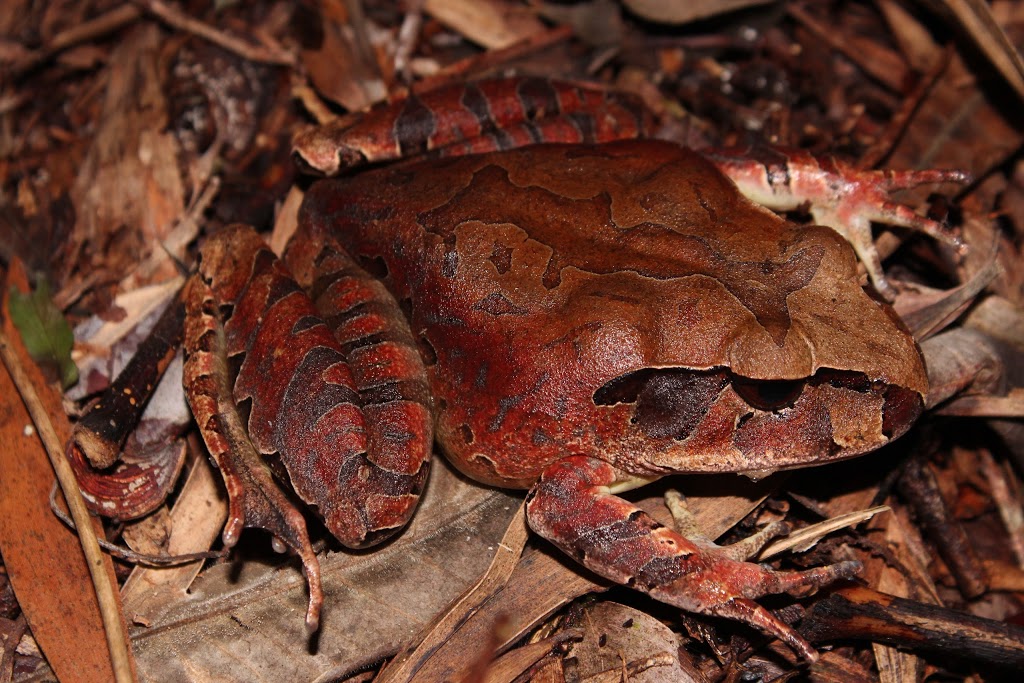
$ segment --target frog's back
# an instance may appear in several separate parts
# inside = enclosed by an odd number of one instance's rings
[[[479,480],[501,485],[529,485],[546,463],[573,453],[596,455],[637,473],[767,469],[843,457],[873,448],[904,429],[917,413],[925,381],[918,351],[884,307],[868,299],[858,284],[852,250],[829,229],[797,227],[742,199],[732,184],[699,155],[666,142],[637,141],[596,146],[548,146],[388,168],[315,185],[304,207],[304,223],[336,232],[351,254],[380,275],[410,312],[413,332],[429,365],[439,415],[438,436],[457,465]],[[737,376],[796,387],[784,405],[753,408],[728,386]],[[860,419],[873,409],[879,414],[854,434],[835,435],[839,409]],[[823,368],[843,372],[802,382]],[[902,388],[887,398],[889,382]],[[783,428],[803,430],[797,439]]]

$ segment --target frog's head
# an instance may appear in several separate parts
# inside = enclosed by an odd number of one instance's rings
[[[875,450],[904,434],[923,411],[923,396],[919,390],[856,371],[822,368],[805,378],[759,379],[741,376],[722,366],[706,370],[679,368],[646,369],[624,375],[603,386],[595,395],[596,405],[631,407],[630,431],[648,446],[637,458],[662,471],[711,471],[756,473],[759,477],[772,471],[829,462]]]
[[[658,309],[650,324],[660,330],[658,348],[646,348],[634,368],[606,381],[593,395],[594,404],[617,414],[613,421],[628,419],[625,459],[661,471],[763,472],[830,462],[872,451],[903,435],[922,412],[928,382],[922,357],[915,340],[890,307],[869,297],[857,284],[854,258],[845,242],[826,229],[805,229],[773,272],[751,267],[747,273],[734,267],[729,276],[692,285],[687,297],[657,296]],[[702,335],[669,335],[666,331],[681,329],[687,324],[700,326]],[[771,307],[755,305],[768,299],[762,292],[780,293]],[[773,283],[775,291],[760,286],[759,279]],[[646,453],[631,444],[647,443]],[[787,277],[800,286],[784,286]]]

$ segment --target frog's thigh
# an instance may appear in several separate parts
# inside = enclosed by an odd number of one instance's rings
[[[569,456],[547,467],[528,497],[527,511],[530,527],[590,569],[611,580],[643,590],[659,600],[693,612],[741,620],[783,640],[807,660],[815,657],[813,648],[791,628],[752,600],[773,593],[807,594],[839,578],[851,576],[859,569],[857,563],[845,563],[799,572],[777,572],[755,564],[733,560],[721,547],[701,547],[660,523],[629,502],[609,492],[627,477],[606,462],[585,456]]]

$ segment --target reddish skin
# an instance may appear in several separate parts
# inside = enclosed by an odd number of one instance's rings
[[[344,261],[343,250],[372,272],[382,271],[389,294],[371,288],[365,272],[356,277],[356,305],[341,291],[340,342],[332,353],[348,362],[361,347],[393,346],[394,371],[371,381],[401,388],[372,395],[410,405],[419,420],[398,434],[397,410],[377,429],[362,402],[361,371],[333,361],[293,380],[312,349],[331,347],[325,339],[303,351],[296,339],[318,328],[307,308],[277,319],[264,309],[282,287],[246,284],[255,266],[232,276],[227,261],[255,264],[257,282],[264,258],[215,240],[204,251],[204,277],[221,301],[234,302],[241,291],[254,307],[238,302],[227,324],[229,353],[246,353],[234,398],[253,400],[254,444],[262,453],[281,452],[299,494],[326,513],[328,525],[344,542],[369,538],[405,523],[422,483],[429,437],[430,387],[439,440],[457,467],[486,484],[529,488],[530,526],[596,572],[686,609],[740,619],[785,640],[807,660],[816,654],[793,630],[752,601],[765,593],[805,594],[857,570],[854,562],[797,573],[779,573],[734,559],[713,544],[691,542],[607,491],[627,479],[679,472],[763,471],[818,464],[870,451],[901,435],[920,414],[927,383],[918,348],[890,309],[863,294],[851,248],[829,229],[793,225],[743,199],[732,184],[701,156],[667,143],[627,142],[600,146],[553,145],[495,154],[393,167],[314,185],[302,208],[299,235],[287,259],[301,282],[323,291],[306,263]],[[299,158],[324,173],[410,154],[456,155],[541,141],[594,142],[643,134],[651,119],[629,98],[539,79],[516,79],[443,89],[353,118],[300,140]],[[278,377],[300,387],[326,373],[335,373],[336,396],[314,402],[341,419],[333,429],[346,438],[343,455],[327,451],[293,453],[285,442],[318,426],[318,416],[279,416],[276,432],[260,428],[259,415],[276,415],[286,389],[259,386],[255,378]],[[301,550],[302,529],[270,529]],[[373,438],[357,440],[363,431],[379,434],[386,456],[374,456]],[[425,377],[409,352],[415,343],[425,363]],[[398,309],[411,310],[411,331],[399,322]],[[337,470],[363,475],[330,481]],[[393,505],[366,505],[383,494]],[[370,465],[386,474],[366,477]]]
[[[880,259],[872,241],[871,221],[923,232],[963,253],[964,244],[942,224],[917,214],[908,207],[889,200],[889,193],[930,184],[953,183],[962,185],[971,181],[970,175],[961,171],[929,169],[914,171],[860,170],[831,157],[818,158],[800,150],[784,150],[777,148],[706,150],[705,155],[736,183],[744,195],[762,205],[777,211],[794,210],[810,201],[812,217],[817,223],[835,228],[851,243],[865,267],[874,287],[886,300],[893,301],[896,293],[884,276]]]
[[[427,153],[449,156],[516,148],[543,142],[576,143],[600,142],[646,136],[653,125],[653,117],[639,101],[628,95],[599,90],[587,85],[539,78],[510,78],[451,85],[371,109],[302,133],[295,139],[295,155],[300,164],[318,173],[330,175],[368,163],[408,158]]]
[[[419,155],[452,156],[512,149],[536,143],[591,143],[655,136],[655,120],[638,99],[628,94],[596,89],[593,85],[537,78],[521,77],[452,85],[370,110],[300,134],[295,141],[295,158],[306,168],[329,177],[370,162],[404,159]],[[896,292],[886,279],[872,239],[871,221],[923,232],[963,253],[963,243],[939,222],[920,216],[905,206],[890,201],[887,193],[928,184],[971,182],[970,176],[962,171],[926,169],[918,171],[860,170],[831,157],[817,158],[801,150],[770,147],[738,149],[708,149],[702,153],[735,182],[746,197],[776,211],[790,211],[809,204],[814,222],[834,228],[852,244],[879,295],[892,302]]]
[[[597,146],[552,146],[388,168],[316,184],[307,195],[299,221],[308,235],[335,235],[355,259],[387,274],[383,281],[398,301],[407,301],[437,407],[437,436],[452,462],[471,477],[494,485],[532,488],[528,510],[530,526],[596,572],[688,609],[740,619],[779,636],[809,660],[814,652],[796,633],[751,601],[768,592],[806,593],[855,569],[849,563],[798,574],[780,574],[735,560],[662,527],[604,488],[634,475],[653,477],[668,473],[772,470],[842,459],[879,447],[904,432],[920,412],[927,379],[915,343],[885,306],[871,300],[858,285],[853,251],[830,229],[798,227],[742,199],[733,186],[699,155],[667,143],[634,141]],[[770,401],[779,381],[788,382],[779,403],[760,410],[746,400]]]
[[[316,294],[315,304],[251,229],[235,225],[206,240],[199,272],[188,284],[185,348],[185,390],[207,446],[224,477],[230,500],[229,517],[222,536],[227,547],[235,544],[243,526],[265,528],[300,555],[311,588],[306,621],[311,630],[317,627],[322,597],[319,585],[319,567],[301,514],[278,487],[260,455],[280,454],[295,493],[305,502],[315,506],[331,533],[348,547],[365,547],[382,541],[402,527],[414,511],[427,474],[433,440],[430,403],[423,366],[395,301],[330,241],[299,240],[295,249],[313,266],[295,271]],[[243,359],[233,388],[227,376],[228,358]],[[248,423],[243,426],[235,404],[252,401]],[[232,302],[229,313],[218,303]]]

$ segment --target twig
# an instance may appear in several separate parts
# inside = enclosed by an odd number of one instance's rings
[[[129,563],[143,566],[160,568],[176,566],[202,560],[224,558],[230,553],[226,550],[171,555],[158,555],[147,553],[141,553],[105,540],[98,539],[99,547],[117,558]],[[51,490],[49,499],[51,510],[56,517],[73,531],[77,531],[77,525],[57,503],[56,494],[58,489],[56,481]]]
[[[200,37],[250,61],[288,66],[294,66],[296,62],[295,56],[290,53],[253,45],[219,30],[205,23],[188,16],[161,0],[135,0],[135,4],[170,26]]]
[[[18,645],[27,628],[27,622],[23,612],[16,619],[11,622],[11,625],[6,635],[6,642],[0,655],[0,681],[6,682],[11,681],[13,676],[14,656]]]
[[[997,509],[1009,536],[1009,544],[1019,567],[1024,567],[1024,514],[1016,487],[1016,477],[1006,471],[997,463],[988,449],[982,448],[978,452],[981,473],[989,484],[990,495]]]
[[[513,517],[502,539],[487,571],[478,581],[430,624],[422,630],[420,635],[405,649],[397,654],[394,658],[379,674],[376,681],[380,683],[393,683],[410,680],[414,674],[438,649],[446,641],[468,621],[498,589],[504,586],[518,562],[527,538],[524,503]]]
[[[888,59],[882,60],[877,59],[877,54],[872,55],[875,59],[870,58],[867,53],[855,45],[848,42],[848,35],[820,22],[802,6],[795,3],[791,3],[786,6],[787,13],[829,46],[857,65],[860,70],[883,85],[892,92],[900,92],[906,76],[906,65]]]
[[[58,33],[42,48],[31,53],[12,67],[12,75],[18,76],[28,71],[54,55],[68,48],[102,36],[114,31],[138,19],[141,13],[137,8],[130,5],[122,5],[97,17]]]
[[[0,355],[31,417],[53,467],[72,516],[80,530],[79,537],[97,598],[110,654],[115,680],[119,683],[130,683],[133,679],[129,647],[119,608],[119,600],[104,569],[104,558],[96,538],[89,513],[79,490],[77,481],[69,463],[64,454],[63,448],[48,415],[42,406],[35,388],[25,372],[6,335],[0,330]]]
[[[449,83],[466,79],[512,60],[537,53],[555,44],[568,40],[574,34],[570,26],[560,26],[539,33],[504,48],[491,50],[447,65],[437,73],[416,83],[412,90],[419,92],[423,92],[440,87]]]
[[[801,633],[813,642],[841,639],[864,639],[922,652],[932,652],[983,663],[988,671],[997,665],[1009,672],[1024,667],[1024,631],[1021,627],[933,605],[925,604],[859,587],[842,588],[819,601],[806,613],[800,627]]]
[[[423,23],[422,0],[414,0],[406,4],[406,12],[397,36],[394,60],[394,69],[403,83],[411,83],[411,60],[421,32]]]
[[[858,167],[863,168],[874,168],[891,154],[897,142],[904,134],[909,127],[913,116],[942,75],[946,73],[953,54],[952,49],[945,49],[926,74],[920,77],[912,90],[903,100],[899,108],[890,119],[885,131],[858,160]]]
[[[963,595],[968,598],[977,598],[987,590],[987,577],[983,566],[963,527],[951,512],[941,493],[936,476],[929,466],[917,458],[910,458],[906,464],[898,484],[899,491],[912,505],[920,524],[935,544]]]

